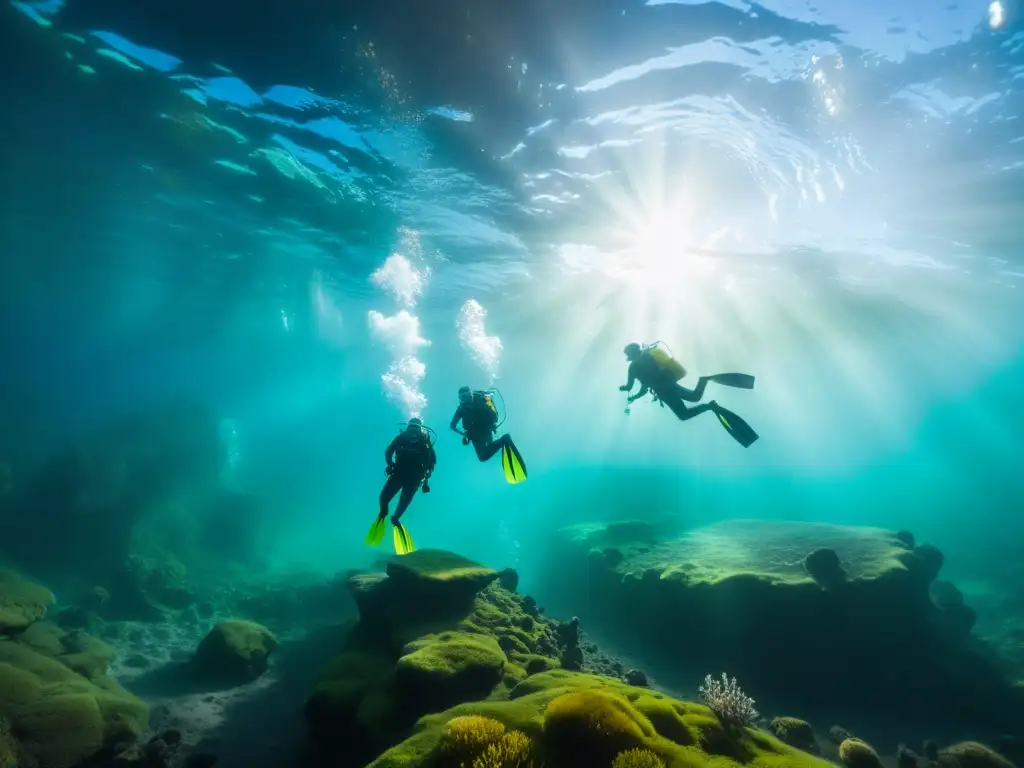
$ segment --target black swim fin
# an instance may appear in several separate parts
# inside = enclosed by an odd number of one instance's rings
[[[727,432],[739,443],[744,447],[750,447],[753,443],[759,439],[759,435],[740,417],[736,414],[716,404],[712,409]]]
[[[740,373],[721,373],[707,377],[708,381],[721,385],[737,388],[746,389],[754,389],[755,377],[752,375]]]

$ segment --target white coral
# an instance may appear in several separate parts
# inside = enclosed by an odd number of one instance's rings
[[[742,692],[735,678],[729,679],[726,674],[722,672],[721,681],[714,680],[710,674],[705,677],[704,685],[698,689],[701,696],[705,703],[715,714],[724,725],[748,726],[752,724],[760,715],[754,707],[754,700]]]

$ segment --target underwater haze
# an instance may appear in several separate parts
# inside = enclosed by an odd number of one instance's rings
[[[364,543],[386,479],[385,449],[415,416],[435,432],[436,469],[401,519],[419,548],[447,550],[494,568],[516,568],[521,588],[572,613],[571,599],[549,588],[560,528],[632,520],[679,534],[744,519],[905,530],[942,551],[949,577],[1024,665],[1024,607],[1005,608],[1024,587],[1024,452],[1024,229],[1024,8],[1012,0],[933,2],[623,0],[289,3],[6,0],[0,11],[0,322],[0,494],[8,496],[0,556],[66,594],[94,580],[138,539],[138,516],[170,497],[140,484],[127,504],[97,503],[68,523],[55,510],[79,492],[61,493],[69,474],[46,474],[55,457],[130,438],[109,476],[145,460],[147,484],[174,462],[174,505],[206,539],[205,559],[227,558],[246,579],[366,571],[393,554],[390,532],[379,548]],[[752,374],[753,390],[708,383],[704,398],[740,416],[760,437],[745,448],[711,410],[684,421],[650,395],[626,404],[627,343],[659,344],[686,369],[684,388],[719,372]],[[499,419],[529,469],[526,482],[506,483],[500,454],[484,463],[450,426],[462,386],[492,391]],[[189,504],[214,485],[250,499],[216,520]],[[179,541],[184,523],[169,523],[160,535]]]

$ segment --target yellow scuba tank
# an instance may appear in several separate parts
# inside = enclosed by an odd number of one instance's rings
[[[663,348],[656,343],[646,350],[664,371],[672,376],[672,380],[677,382],[686,376],[687,372],[685,368],[676,360]]]
[[[499,417],[498,412],[491,393],[489,392],[474,392],[474,399],[478,405],[483,410],[487,422],[492,426],[497,424]]]

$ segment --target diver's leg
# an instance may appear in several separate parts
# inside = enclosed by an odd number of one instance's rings
[[[687,402],[699,402],[703,397],[709,377],[703,376],[698,379],[697,386],[691,390],[679,384],[675,384],[675,391],[681,399]]]
[[[380,517],[387,517],[389,504],[394,497],[402,487],[403,481],[397,474],[391,474],[387,479],[383,487],[379,497],[380,511]]]
[[[702,404],[691,408],[686,406],[681,398],[673,397],[666,398],[662,398],[662,402],[682,421],[688,420],[709,410],[712,410],[715,406],[714,402]]]
[[[489,460],[501,450],[509,440],[508,435],[506,434],[496,440],[491,440],[489,435],[479,435],[472,438],[472,443],[479,460],[484,463]]]
[[[422,480],[422,476],[416,475],[404,478],[401,487],[401,495],[393,516],[393,521],[398,521],[407,509],[420,486]]]

